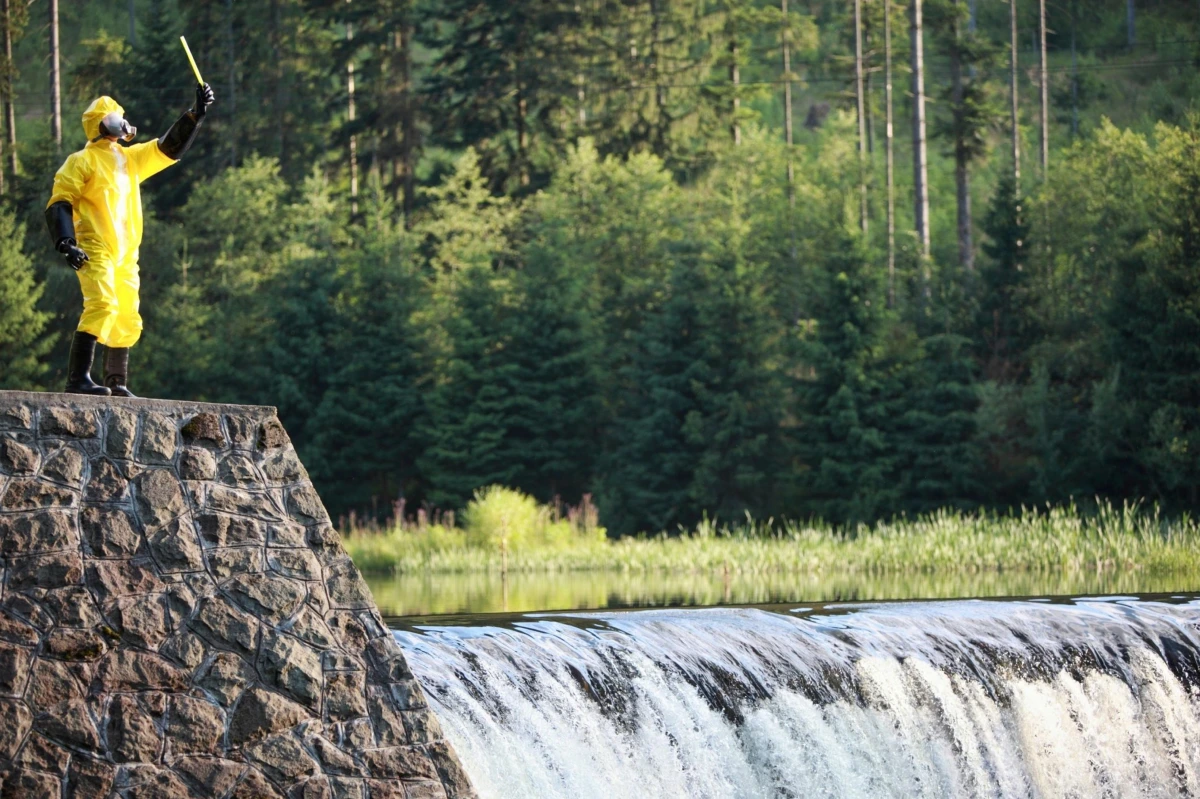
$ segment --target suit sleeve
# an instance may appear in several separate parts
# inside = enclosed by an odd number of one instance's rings
[[[144,180],[162,171],[177,162],[162,151],[158,139],[127,147],[125,153],[135,167],[139,180]]]
[[[73,153],[66,160],[57,172],[54,179],[52,195],[46,207],[65,201],[75,207],[82,196],[86,185],[91,176],[91,170],[87,159],[80,153]]]

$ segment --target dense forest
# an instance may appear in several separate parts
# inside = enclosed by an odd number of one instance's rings
[[[1099,497],[1153,501],[1175,511],[1200,510],[1200,116],[1200,2],[1150,0],[790,0],[268,0],[2,0],[3,193],[0,197],[0,387],[58,390],[81,300],[74,275],[52,250],[42,219],[54,170],[84,143],[78,114],[99,93],[114,95],[143,134],[157,135],[189,104],[194,82],[177,40],[185,32],[217,97],[195,149],[143,189],[149,216],[141,256],[145,336],[133,353],[130,386],[144,396],[276,405],[331,509],[386,516],[401,497],[409,508],[459,509],[477,488],[498,483],[571,503],[592,494],[611,533],[670,530],[702,517],[822,517],[840,524],[944,507],[1007,507]]]

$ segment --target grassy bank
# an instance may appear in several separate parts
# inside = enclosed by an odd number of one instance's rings
[[[845,530],[814,523],[748,523],[741,525],[706,524],[689,533],[608,540],[589,513],[562,519],[526,499],[521,513],[483,507],[502,504],[498,494],[482,495],[467,511],[464,526],[407,523],[382,531],[346,530],[345,546],[363,570],[404,574],[599,571],[672,574],[702,573],[757,574],[872,574],[1023,571],[1031,573],[1137,571],[1154,574],[1200,571],[1200,524],[1190,518],[1165,519],[1154,509],[1104,506],[1086,516],[1073,507],[1030,509],[1012,514],[942,512]]]

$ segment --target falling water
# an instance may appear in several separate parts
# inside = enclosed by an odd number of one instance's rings
[[[396,633],[483,797],[598,799],[678,797],[1163,797],[1200,795],[1200,599],[1180,597],[1155,601],[1120,597],[1052,603],[1047,601],[965,601],[792,608],[731,608],[521,616],[496,626],[414,626]]]

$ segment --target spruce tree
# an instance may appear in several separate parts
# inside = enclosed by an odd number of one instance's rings
[[[842,233],[828,244],[829,260],[816,282],[814,331],[803,352],[814,375],[799,386],[803,425],[797,434],[805,470],[801,475],[807,511],[838,524],[868,521],[895,509],[900,497],[896,477],[898,458],[887,432],[891,424],[892,399],[896,393],[896,374],[882,358],[887,311],[878,270],[870,261],[860,238]]]
[[[30,390],[41,388],[41,381],[47,370],[43,361],[53,342],[43,334],[50,315],[39,310],[37,304],[44,288],[34,280],[31,260],[23,251],[25,235],[24,225],[18,224],[13,213],[0,207],[0,388]]]

